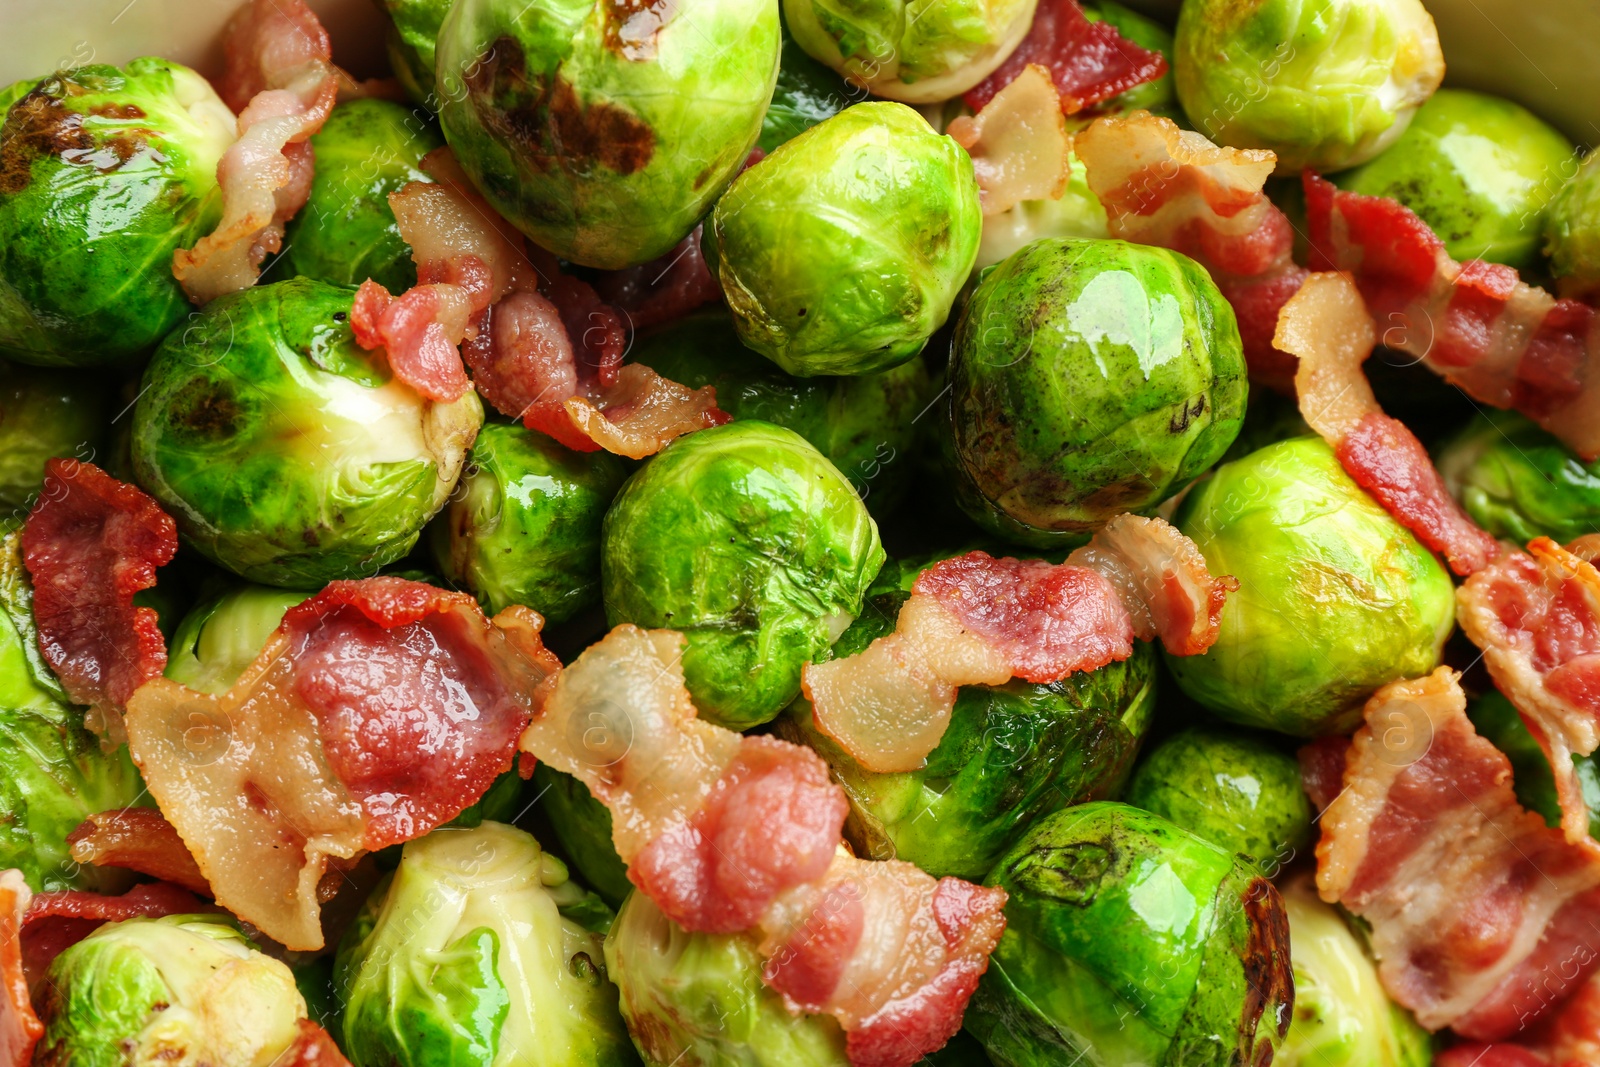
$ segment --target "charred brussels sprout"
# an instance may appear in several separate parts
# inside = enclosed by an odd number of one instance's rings
[[[1600,461],[1586,464],[1557,439],[1521,415],[1493,410],[1480,415],[1438,454],[1437,464],[1447,486],[1475,522],[1495,535],[1521,544],[1542,535],[1564,544],[1600,529]]]
[[[437,132],[411,109],[382,99],[362,98],[337,105],[320,131],[311,138],[317,164],[309,200],[287,227],[284,253],[272,270],[277,277],[303,276],[340,285],[358,285],[370,278],[396,294],[416,285],[416,268],[386,198],[410,181],[430,180],[418,167],[423,156],[443,143]]]
[[[280,1059],[296,1038],[298,1021],[307,1017],[306,1005],[288,966],[256,950],[231,918],[212,915],[189,915],[106,923],[53,959],[43,984],[41,1016],[46,1029],[36,1052],[36,1062],[107,1067],[111,1065],[206,1064],[269,1067]]]
[[[0,361],[0,507],[18,508],[26,504],[42,485],[44,462],[50,458],[67,456],[93,460],[105,435],[106,393],[102,386],[80,374],[15,365]]]
[[[997,535],[1039,547],[1077,545],[1112,516],[1126,511],[1149,512],[1218,460],[1236,435],[1242,420],[1247,389],[1240,339],[1233,312],[1203,268],[1185,256],[1163,249],[1110,240],[1047,239],[1034,242],[984,274],[957,323],[951,351],[951,421],[957,502],[975,521]]]
[[[1562,811],[1548,758],[1511,702],[1497,690],[1491,690],[1468,706],[1467,713],[1477,732],[1507,756],[1512,766],[1514,790],[1520,805],[1540,815],[1552,827],[1559,827]],[[1585,756],[1574,755],[1572,759],[1583,802],[1589,813],[1589,835],[1600,841],[1600,756],[1593,754]]]
[[[1592,294],[1600,290],[1600,149],[1591,152],[1567,179],[1547,208],[1544,229],[1544,250],[1549,259],[1551,272],[1559,279],[1563,292],[1573,295]]]
[[[191,245],[214,226],[222,213],[215,168],[236,135],[235,118],[199,73],[167,60],[141,57],[122,68],[98,65],[58,72],[23,90],[20,86],[0,98],[9,105],[0,138],[0,353],[16,361],[49,366],[126,365],[150,350],[191,308],[172,273],[173,252]]]
[[[715,207],[705,233],[708,253],[744,343],[794,375],[864,374],[896,366],[918,353],[945,319],[974,262],[983,224],[971,158],[951,139],[934,132],[917,113],[901,104],[876,102],[854,105],[796,137],[739,176]]]
[[[617,1008],[617,991],[605,976],[601,937],[570,915],[593,909],[593,896],[570,880],[564,865],[522,830],[487,821],[473,830],[443,829],[407,843],[391,879],[379,887],[345,935],[335,963],[335,986],[343,1001],[343,1048],[355,1067],[432,1067],[437,1064],[491,1067],[550,1062],[577,1067],[622,1067],[636,1062]]]
[[[191,689],[216,695],[226,692],[257,657],[287,611],[311,596],[312,592],[242,584],[210,597],[193,608],[179,623],[171,641],[165,675]]]
[[[1339,186],[1359,193],[1391,197],[1413,210],[1443,239],[1451,256],[1458,260],[1483,259],[1523,269],[1535,263],[1546,208],[1573,157],[1573,146],[1564,136],[1525,108],[1497,96],[1444,88],[1423,104],[1406,130],[1389,149],[1367,163],[1336,178]]]
[[[410,98],[417,103],[437,111],[438,101],[435,84],[435,60],[437,35],[455,0],[379,0],[380,6],[389,17],[389,25],[386,37],[386,50],[394,75]]]
[[[809,56],[785,29],[782,34],[780,63],[773,97],[765,113],[757,146],[769,154],[782,144],[843,110],[860,97],[861,91],[848,86],[839,75]]]
[[[450,493],[482,419],[482,406],[472,391],[451,404],[433,403],[392,378],[383,359],[357,347],[348,323],[354,291],[305,278],[252,288],[211,302],[189,327],[170,335],[147,366],[133,418],[132,460],[137,479],[175,518],[186,541],[214,561],[254,582],[304,588],[342,577],[368,576],[406,554]]]
[[[1178,97],[1194,127],[1222,145],[1269,149],[1277,153],[1279,175],[1296,175],[1305,167],[1334,172],[1367,161],[1396,141],[1417,109],[1437,89],[1444,72],[1444,62],[1433,20],[1419,0],[1184,0],[1178,18],[1174,48],[1174,73]]]
[[[600,600],[600,534],[603,515],[627,474],[621,459],[606,452],[577,453],[517,425],[492,424],[485,427],[474,444],[461,484],[429,533],[435,558],[445,577],[471,590],[492,615],[515,603],[531,607],[552,622],[564,621]]]
[[[830,1015],[792,1015],[781,996],[762,982],[762,960],[754,939],[746,934],[689,933],[667,918],[646,895],[635,891],[623,905],[605,943],[606,965],[620,992],[620,1007],[647,1067],[845,1067],[850,1062],[845,1051],[845,1035]]]
[[[820,657],[861,609],[864,594],[885,559],[874,522],[851,485],[816,448],[792,431],[758,420],[742,420],[677,439],[628,480],[605,518],[602,541],[602,581],[608,623],[677,629],[688,637],[683,662],[687,687],[703,716],[735,730],[769,721],[799,693],[801,666]]]
[[[1215,729],[1188,729],[1168,738],[1147,755],[1134,772],[1126,797],[1128,803],[1156,814],[1225,849],[1249,856],[1271,876],[1310,842],[1314,812],[1302,786],[1300,770],[1294,757],[1244,733]]]
[[[1079,1062],[1184,1067],[1270,1063],[1285,1034],[1293,997],[1287,925],[1281,900],[1268,881],[1246,862],[1148,812],[1110,801],[1068,808],[1042,820],[1002,858],[985,883],[1007,890],[1006,929],[967,1012],[966,1025],[1000,1067],[1032,1067]]]
[[[614,907],[619,906],[632,889],[626,867],[613,846],[611,815],[609,809],[595,798],[582,781],[541,762],[536,767],[533,780],[535,789],[562,853],[597,894]]]
[[[1212,573],[1235,575],[1242,587],[1228,597],[1217,642],[1204,656],[1167,658],[1173,677],[1189,696],[1229,721],[1305,736],[1348,731],[1358,722],[1362,703],[1378,687],[1392,680],[1423,675],[1435,666],[1454,621],[1454,588],[1442,564],[1344,472],[1327,443],[1303,436],[1272,445],[1225,465],[1186,498],[1176,517],[1179,528],[1199,546]]]
[[[560,258],[608,270],[649,261],[667,252],[688,234],[727,185],[754,146],[772,93],[780,52],[778,7],[762,0],[713,0],[696,4],[630,4],[599,0],[457,0],[439,34],[436,63],[443,132],[463,166],[489,201],[514,225]]]

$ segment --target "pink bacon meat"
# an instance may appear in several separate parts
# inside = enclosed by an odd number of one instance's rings
[[[1069,114],[1090,107],[1144,83],[1158,79],[1167,72],[1167,63],[1162,53],[1149,51],[1124,38],[1109,21],[1091,22],[1075,0],[1040,0],[1028,33],[1012,53],[994,72],[964,95],[964,101],[975,111],[980,111],[1030,66],[1039,66],[1049,74],[1060,97],[1060,108]]]

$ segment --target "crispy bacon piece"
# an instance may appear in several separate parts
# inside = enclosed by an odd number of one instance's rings
[[[1047,69],[1030,63],[973,117],[961,116],[951,122],[947,133],[971,155],[984,215],[1001,214],[1024,200],[1060,199],[1070,177],[1071,141],[1062,112],[1059,95]]]
[[[309,1019],[302,1019],[297,1023],[298,1031],[293,1044],[275,1059],[273,1067],[350,1067],[349,1063],[328,1032],[320,1025]]]
[[[66,838],[72,857],[78,863],[129,869],[175,884],[194,893],[211,896],[210,886],[174,828],[158,811],[147,808],[125,808],[91,815]]]
[[[25,969],[31,981],[38,981],[58,954],[87,936],[104,923],[123,921],[131,918],[216,912],[220,910],[179,886],[160,881],[135,886],[118,897],[82,891],[66,891],[37,894],[25,913],[22,934],[22,946]]]
[[[25,524],[21,539],[23,559],[33,584],[33,608],[41,651],[74,702],[90,706],[86,724],[109,745],[123,740],[121,709],[137,688],[147,680],[160,675],[166,664],[166,649],[154,609],[134,606],[133,595],[155,584],[155,570],[170,561],[178,549],[175,523],[141,489],[115,480],[94,465],[58,457],[47,462],[42,490]]]
[[[530,716],[532,686],[560,666],[538,640],[542,619],[516,606],[488,622],[471,597],[392,577],[358,581],[338,581],[288,613],[251,668],[221,697],[197,693],[166,679],[155,679],[134,695],[127,716],[130,749],[148,785],[222,904],[289,948],[321,948],[318,887],[325,873],[370,850],[418,837],[451,818],[483,793],[495,776],[511,767],[517,739]]]
[[[1069,114],[1101,102],[1144,83],[1158,79],[1166,73],[1167,63],[1162,53],[1147,50],[1127,40],[1107,21],[1090,22],[1075,0],[1039,0],[1030,30],[1007,60],[963,97],[974,112],[982,109],[1031,65],[1045,67],[1060,95],[1060,109]]]
[[[1107,211],[1108,229],[1113,237],[1172,249],[1194,258],[1207,268],[1234,309],[1252,379],[1288,393],[1294,373],[1294,360],[1272,346],[1279,308],[1295,292],[1307,272],[1292,261],[1293,227],[1262,191],[1277,162],[1271,151],[1218,147],[1197,132],[1181,130],[1174,122],[1142,112],[1099,119],[1076,136],[1073,148],[1086,168],[1086,180]]]
[[[321,129],[336,101],[339,83],[326,32],[303,0],[250,0],[232,18],[223,32],[227,69],[220,87],[225,101],[238,113],[239,139],[222,155],[217,176],[223,195],[223,217],[214,230],[191,249],[175,251],[173,271],[190,299],[198,304],[254,285],[263,258],[280,249],[285,225],[309,197],[314,162],[309,138]]]
[[[673,321],[701,306],[721,299],[720,286],[706,264],[701,246],[702,226],[697,227],[672,250],[652,262],[599,274],[594,287],[604,301],[625,315],[632,329],[640,330]],[[757,147],[751,154],[755,156],[762,151]]]
[[[640,460],[654,454],[681,435],[730,422],[732,417],[717,407],[714,385],[691,389],[670,380],[641,364],[629,364],[620,369],[615,387],[600,390],[595,397],[581,395],[568,398],[562,406],[572,426],[593,443],[613,453]]]
[[[21,872],[13,868],[0,873],[0,982],[4,987],[0,1000],[0,1067],[29,1067],[34,1046],[43,1035],[44,1029],[32,1006],[27,976],[24,970],[21,937],[23,918],[30,904],[31,893]]]
[[[1449,1026],[1468,1038],[1492,1042],[1513,1033],[1571,991],[1600,961],[1600,955],[1571,959],[1574,940],[1600,920],[1600,855],[1592,848],[1575,846],[1515,801],[1508,758],[1476,734],[1465,714],[1465,698],[1454,672],[1442,667],[1428,677],[1387,684],[1370,699],[1345,761],[1342,791],[1322,815],[1316,880],[1323,899],[1340,903],[1369,922],[1381,979],[1391,995],[1431,1030]]]
[[[1592,976],[1558,1010],[1525,1033],[1518,1034],[1515,1042],[1487,1045],[1476,1042],[1463,1043],[1445,1051],[1435,1058],[1435,1067],[1589,1067],[1600,1062],[1600,976]],[[1593,951],[1581,943],[1577,951]]]

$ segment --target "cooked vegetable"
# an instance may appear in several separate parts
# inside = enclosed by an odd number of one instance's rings
[[[439,101],[435,83],[435,64],[436,42],[439,31],[455,0],[381,0],[381,6],[390,19],[385,41],[387,54],[395,76],[411,100],[437,111]]]
[[[781,55],[775,90],[765,114],[757,144],[762,151],[769,153],[801,133],[838,113],[861,97],[861,90],[850,86],[836,73],[809,56],[796,42],[785,27],[782,32]]]
[[[226,692],[257,656],[282,619],[285,612],[314,594],[307,592],[240,583],[203,601],[192,609],[178,625],[169,646],[165,676],[195,690],[218,695]]]
[[[1538,536],[1548,536],[1562,544],[1600,529],[1600,461],[1586,464],[1556,438],[1523,416],[1509,412],[1482,412],[1438,454],[1437,465],[1449,489],[1475,522],[1494,535],[1522,544]]]
[[[1600,149],[1590,152],[1571,176],[1565,181],[1547,208],[1544,227],[1544,250],[1549,259],[1551,272],[1560,280],[1564,292],[1580,295],[1600,290]]]
[[[83,375],[11,364],[0,360],[0,507],[20,508],[40,489],[45,461],[56,456],[92,460],[106,437],[106,391],[102,383],[86,379]]]
[[[540,761],[534,772],[533,787],[554,833],[561,852],[586,883],[612,907],[619,907],[632,889],[625,866],[613,845],[611,813],[580,780]]]

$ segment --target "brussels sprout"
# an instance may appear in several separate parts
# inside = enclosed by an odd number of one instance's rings
[[[1600,529],[1600,461],[1586,464],[1561,442],[1523,416],[1510,412],[1492,411],[1479,414],[1465,430],[1442,448],[1436,462],[1448,488],[1475,522],[1496,536],[1520,543],[1545,535],[1563,544]]]
[[[1096,802],[1060,811],[1039,822],[1002,858],[985,883],[1007,890],[1007,927],[967,1012],[966,1025],[1000,1067],[1038,1067],[1079,1062],[1180,1067],[1270,1063],[1289,1021],[1293,990],[1282,905],[1268,883],[1248,862],[1148,812],[1113,802]]]
[[[931,392],[926,365],[917,358],[878,374],[800,379],[785,373],[741,344],[730,317],[721,311],[697,313],[636,342],[630,358],[650,366],[669,379],[693,388],[714,385],[719,407],[738,419],[760,419],[796,431],[819,449],[855,485],[875,518],[887,515],[904,499],[915,471],[918,416],[925,411]]]
[[[735,730],[769,721],[799,693],[801,666],[820,657],[860,610],[864,593],[885,559],[874,522],[850,484],[816,448],[792,431],[758,420],[742,420],[680,438],[652,459],[625,484],[605,518],[602,537],[602,581],[608,623],[677,629],[688,637],[682,663],[688,689],[705,718]]]
[[[715,207],[706,230],[706,248],[744,343],[792,374],[865,374],[901,364],[917,354],[944,321],[974,262],[983,222],[971,159],[954,140],[934,132],[916,112],[900,104],[875,102],[854,105],[794,138],[739,176]]]
[[[1505,754],[1512,765],[1514,791],[1521,805],[1538,814],[1552,827],[1559,827],[1562,813],[1550,764],[1544,752],[1511,702],[1497,690],[1491,690],[1468,705],[1467,713],[1477,732]],[[1589,835],[1600,841],[1600,756],[1593,754],[1585,756],[1574,755],[1572,759],[1583,802],[1589,813]]]
[[[417,165],[425,154],[444,143],[436,131],[407,107],[377,98],[361,98],[335,106],[322,130],[310,139],[318,162],[308,201],[286,228],[284,253],[274,266],[278,277],[303,276],[339,285],[358,285],[370,278],[396,294],[416,285],[416,268],[386,197],[409,182],[431,180]]]
[[[1051,239],[1036,241],[985,273],[957,322],[951,350],[951,419],[955,490],[963,510],[991,533],[1042,548],[1079,544],[1116,513],[1150,511],[1218,460],[1236,435],[1243,417],[1247,388],[1241,345],[1233,312],[1204,269],[1183,255],[1159,248],[1109,240]]]
[[[443,829],[407,843],[393,877],[374,893],[339,945],[334,984],[343,1001],[343,1048],[355,1067],[428,1067],[443,1063],[483,1067],[545,1062],[581,1067],[631,1064],[635,1059],[617,1009],[617,992],[604,975],[601,938],[562,912],[592,896],[569,879],[565,866],[522,830],[487,821],[474,829]]]
[[[627,876],[627,868],[613,846],[611,813],[608,808],[595,798],[583,781],[540,762],[534,772],[533,783],[542,807],[562,852],[582,877],[609,904],[617,908],[633,888]]]
[[[757,140],[779,66],[780,40],[777,6],[762,0],[710,0],[692,5],[561,0],[458,0],[439,33],[436,60],[441,126],[462,165],[488,200],[514,225],[556,255],[594,268],[615,269],[656,259],[691,232],[743,163]]]
[[[1600,148],[1586,155],[1579,167],[1569,176],[1547,208],[1544,226],[1544,252],[1549,256],[1551,272],[1560,279],[1563,291],[1575,295],[1591,294],[1600,288]]]
[[[66,372],[12,365],[0,360],[0,507],[17,508],[24,506],[41,487],[45,460],[65,456],[93,460],[105,434],[106,393],[101,384]]]
[[[1341,170],[1368,161],[1399,139],[1416,110],[1436,89],[1444,73],[1444,62],[1433,20],[1419,0],[1184,0],[1178,16],[1173,57],[1177,95],[1194,127],[1221,145],[1269,149],[1277,153],[1279,175],[1293,175],[1308,167],[1323,171]]]
[[[235,118],[199,73],[167,60],[141,57],[121,68],[98,64],[56,73],[26,88],[13,87],[0,142],[0,354],[20,362],[50,366],[126,365],[150,350],[191,308],[171,270],[174,250],[189,247],[215,226],[222,212],[215,167],[236,136]]]
[[[257,657],[287,611],[311,596],[312,592],[241,584],[209,598],[191,610],[179,624],[170,644],[165,676],[199,692],[219,695],[227,691]]]
[[[1562,134],[1526,109],[1503,98],[1465,90],[1443,89],[1422,105],[1404,133],[1383,154],[1337,178],[1338,186],[1358,193],[1392,197],[1418,214],[1443,240],[1451,256],[1458,260],[1483,259],[1524,269],[1535,263],[1546,207],[1573,158],[1573,146]]]
[[[316,586],[332,579],[368,575],[409,553],[425,524],[445,503],[482,419],[482,406],[472,391],[448,405],[427,401],[391,376],[383,359],[356,346],[348,321],[354,291],[307,279],[293,279],[232,294],[209,303],[190,327],[170,335],[147,366],[133,418],[132,460],[137,479],[174,517],[188,544],[248,580],[283,586]]]
[[[1152,812],[1221,847],[1250,857],[1271,876],[1310,842],[1314,812],[1302,785],[1300,771],[1295,758],[1257,739],[1238,732],[1211,728],[1190,728],[1168,738],[1147,755],[1134,772],[1126,796],[1129,803]]]
[[[435,56],[437,35],[455,0],[378,0],[390,21],[386,37],[386,50],[394,75],[410,98],[418,103],[437,111],[438,101],[435,88]]]
[[[1387,998],[1374,964],[1337,910],[1319,899],[1309,880],[1293,879],[1282,891],[1289,922],[1295,993],[1293,1020],[1287,1038],[1272,1063],[1286,1067],[1427,1067],[1433,1061],[1431,1038],[1408,1013]]]
[[[634,892],[625,901],[605,942],[606,965],[620,992],[620,1007],[639,1052],[650,1067],[847,1067],[844,1032],[830,1015],[792,1015],[782,996],[765,985],[761,979],[763,962],[753,938],[747,934],[688,933],[669,919],[642,893]]]
[[[861,91],[848,85],[836,73],[807,55],[786,29],[782,29],[780,64],[773,96],[765,114],[756,146],[768,153],[807,130],[843,110],[860,97]]]
[[[514,603],[531,607],[551,622],[563,622],[600,601],[600,534],[603,515],[627,474],[623,461],[607,452],[575,453],[544,436],[515,425],[492,424],[485,427],[474,444],[461,485],[429,531],[435,559],[445,577],[473,591],[491,615]]]
[[[948,0],[939,4],[920,0],[874,0],[845,4],[821,0],[782,0],[785,23],[805,52],[878,96],[910,103],[931,103],[956,97],[979,83],[1005,61],[1031,28],[1035,0]]]
[[[1080,5],[1089,22],[1109,22],[1123,38],[1149,51],[1160,53],[1168,59],[1169,69],[1159,78],[1136,86],[1106,101],[1093,110],[1098,113],[1143,109],[1181,121],[1171,66],[1174,41],[1172,32],[1159,23],[1112,0],[1086,0]]]
[[[294,1043],[298,1021],[306,1017],[306,1006],[288,966],[256,950],[231,918],[213,915],[189,915],[106,923],[53,959],[43,983],[41,1013],[45,1028],[34,1062],[82,1067],[155,1067],[162,1064],[225,1064],[240,1067],[269,1067]]]
[[[1344,472],[1329,446],[1319,438],[1301,437],[1274,444],[1223,466],[1187,496],[1175,519],[1181,531],[1197,544],[1213,574],[1235,575],[1242,587],[1227,598],[1217,642],[1205,655],[1166,659],[1182,691],[1226,720],[1300,736],[1347,732],[1359,722],[1361,704],[1378,687],[1392,680],[1423,675],[1435,666],[1454,621],[1454,587],[1442,564]]]
[[[1105,238],[1109,235],[1105,210],[1087,183],[1087,169],[1074,155],[1070,161],[1069,180],[1060,198],[1021,201],[1005,211],[983,217],[982,234],[975,266],[980,269],[1004,261],[1035,240],[1060,237]]]

